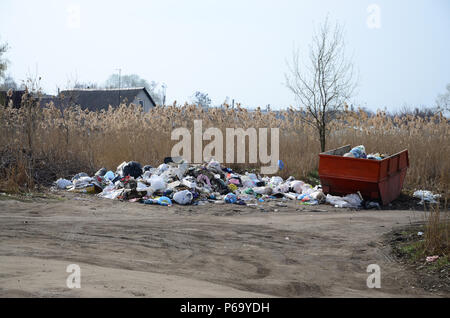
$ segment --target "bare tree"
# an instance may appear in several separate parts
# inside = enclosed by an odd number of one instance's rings
[[[193,104],[197,105],[201,107],[206,108],[210,107],[211,103],[211,99],[208,95],[207,93],[203,93],[199,91],[196,91],[193,95],[191,99]]]
[[[2,84],[0,84],[0,90],[10,90],[8,89],[16,90],[20,87],[19,86],[15,81],[14,78],[10,75],[6,75]]]
[[[104,85],[108,88],[114,88],[121,87],[125,88],[140,87],[145,87],[148,91],[157,105],[162,105],[165,103],[165,92],[166,86],[163,87],[164,93],[163,97],[158,90],[158,83],[154,81],[149,82],[135,74],[125,75],[111,74]]]
[[[333,26],[329,26],[328,17],[318,30],[314,33],[311,45],[309,47],[309,61],[300,64],[300,51],[294,49],[291,63],[288,63],[289,71],[286,75],[286,85],[294,94],[300,104],[300,108],[302,113],[301,117],[304,122],[316,128],[320,139],[321,151],[325,151],[326,141],[326,137],[329,132],[329,124],[337,115],[354,92],[356,85],[352,62],[346,58],[345,51],[345,45],[343,28],[337,23]]]
[[[446,113],[450,112],[450,84],[447,84],[446,88],[446,92],[442,94],[439,94],[436,100],[436,102],[437,108],[445,113]]]
[[[8,60],[3,57],[2,57],[8,50],[8,44],[6,43],[1,44],[0,42],[0,79],[4,78],[8,63]]]
[[[95,89],[99,88],[99,85],[97,83],[93,82],[78,82],[78,81],[74,84],[73,88],[76,89]]]

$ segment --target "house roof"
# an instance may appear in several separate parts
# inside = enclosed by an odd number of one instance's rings
[[[20,107],[22,99],[22,97],[25,92],[24,90],[14,90],[13,89],[11,98],[7,96],[8,92],[7,90],[1,90],[0,93],[0,105],[7,106],[9,105],[9,102],[11,99],[13,103],[13,107],[18,108]]]
[[[116,88],[112,89],[77,89],[61,91],[58,97],[62,100],[64,105],[67,106],[75,104],[80,105],[83,109],[96,110],[107,108],[109,105],[116,106],[121,102],[125,101],[129,103],[134,101],[138,94],[143,91],[147,95],[153,106],[157,106],[145,87],[136,87],[134,88],[121,88],[120,90]]]

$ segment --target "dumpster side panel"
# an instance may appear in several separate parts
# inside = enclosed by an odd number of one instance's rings
[[[344,178],[326,177],[322,177],[320,178],[323,191],[325,194],[329,194],[343,196],[359,191],[365,200],[377,200],[381,199],[378,184],[377,182],[358,181],[354,180],[349,180]]]
[[[380,195],[378,185],[380,166],[380,162],[366,159],[360,159],[321,154],[319,162],[319,175],[324,193],[342,196],[360,191],[364,199],[380,199]]]
[[[382,168],[380,171],[380,176],[379,189],[383,205],[385,205],[389,203],[395,199],[400,195],[403,184],[409,164],[408,152],[405,150],[392,156],[382,161]]]
[[[382,160],[361,159],[332,155],[328,155],[334,151],[330,151],[319,155],[319,175],[324,193],[328,193],[338,195],[344,195],[360,191],[364,199],[378,199],[385,205],[397,198],[400,194],[409,164],[408,151],[404,150]]]
[[[342,178],[354,180],[373,182],[377,182],[379,177],[379,162],[372,160],[352,158],[320,154],[319,167],[319,175],[327,177]]]

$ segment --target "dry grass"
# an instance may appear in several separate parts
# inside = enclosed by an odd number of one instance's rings
[[[0,170],[3,191],[19,191],[41,183],[48,183],[62,176],[68,176],[81,170],[92,172],[102,166],[113,169],[123,161],[136,160],[144,164],[158,165],[171,151],[172,146],[178,141],[170,141],[171,130],[178,127],[188,127],[192,133],[193,119],[202,119],[204,128],[216,127],[225,132],[226,127],[268,127],[280,127],[280,157],[287,167],[279,173],[284,177],[291,175],[301,179],[317,168],[320,146],[315,130],[301,123],[299,112],[292,110],[283,111],[279,113],[258,111],[252,112],[240,107],[233,109],[227,106],[222,109],[210,109],[206,111],[193,105],[157,107],[144,114],[139,106],[122,104],[119,108],[98,112],[83,111],[79,108],[59,109],[51,105],[41,107],[28,96],[24,98],[22,108],[16,108],[0,106],[0,151],[1,155]],[[406,189],[423,188],[447,193],[450,167],[448,157],[450,150],[448,120],[441,115],[426,119],[410,115],[392,118],[383,112],[378,112],[376,116],[370,117],[362,111],[353,112],[346,109],[339,120],[333,122],[332,132],[328,138],[327,149],[347,144],[357,145],[364,144],[367,152],[395,153],[404,149],[409,149],[410,166],[405,182]],[[237,164],[232,167],[244,168]]]
[[[450,213],[447,207],[447,201],[440,204],[426,204],[424,207],[425,212],[423,216],[424,224],[414,225],[404,229],[401,233],[397,233],[395,238],[392,242],[394,243],[394,250],[397,255],[412,263],[421,266],[418,268],[423,268],[423,264],[427,265],[426,269],[430,269],[446,276],[445,272],[450,268]],[[427,256],[440,256],[435,262],[426,262]],[[418,235],[419,231],[424,233],[423,237]]]
[[[445,256],[450,257],[450,214],[448,210],[441,211],[439,204],[431,204],[429,207],[430,209],[426,216],[425,229],[425,236],[423,250],[425,255],[441,255]],[[444,207],[447,205],[445,203]]]

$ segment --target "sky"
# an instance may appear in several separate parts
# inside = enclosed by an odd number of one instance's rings
[[[41,85],[46,93],[56,94],[58,87],[64,89],[76,81],[102,83],[120,68],[122,74],[137,74],[144,79],[166,84],[167,103],[189,101],[195,91],[207,93],[215,104],[221,104],[227,97],[249,108],[270,105],[272,109],[284,109],[289,106],[298,106],[294,96],[285,86],[285,74],[288,70],[287,62],[296,46],[303,53],[307,52],[315,27],[327,17],[342,24],[346,31],[346,50],[359,74],[357,89],[349,104],[366,107],[372,110],[385,109],[394,111],[405,105],[413,107],[434,105],[437,95],[444,92],[446,84],[450,83],[450,0],[370,0],[312,0],[180,0],[120,1],[42,0],[36,1],[0,0],[0,43],[7,42],[10,48],[6,55],[10,63],[7,72],[19,82],[29,77],[41,76]]]

